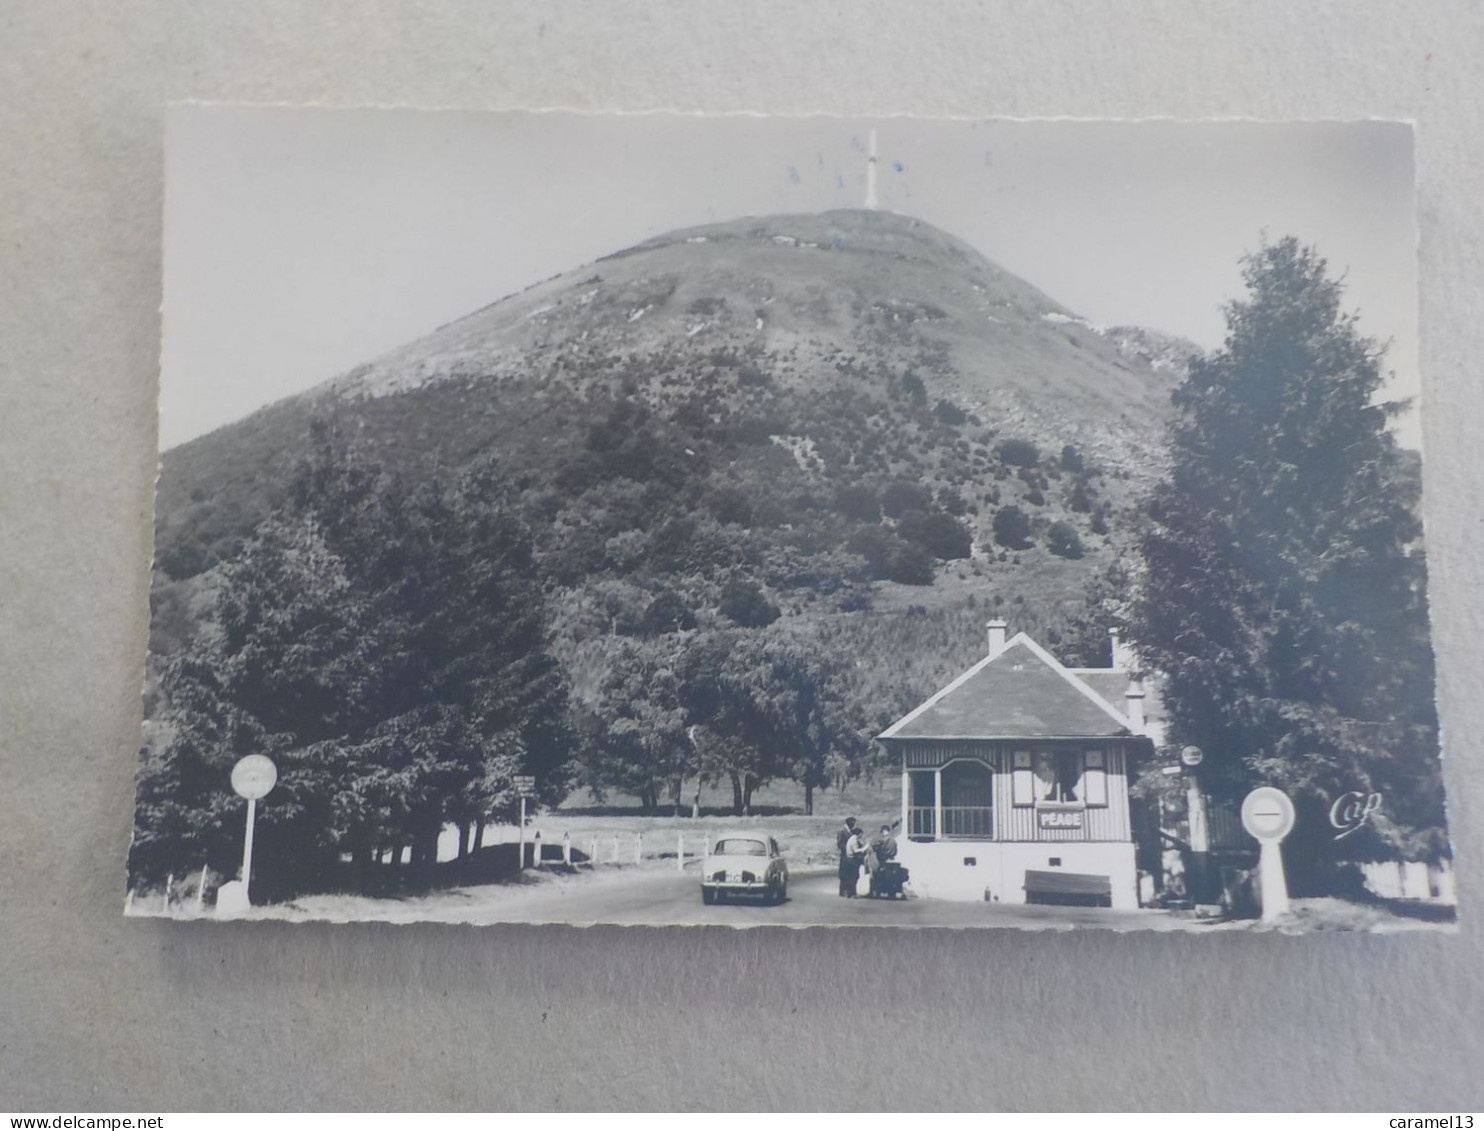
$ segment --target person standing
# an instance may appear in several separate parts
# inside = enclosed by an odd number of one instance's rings
[[[898,849],[897,842],[893,834],[893,827],[889,825],[882,825],[878,834],[873,840],[872,847],[879,865],[890,862],[895,859]]]
[[[855,882],[858,866],[851,867],[849,846],[857,834],[855,817],[847,817],[842,827],[837,833],[837,847],[839,854],[838,872],[839,876],[839,895],[843,897],[853,896],[855,891]]]
[[[855,828],[845,847],[845,860],[842,864],[841,885],[846,898],[856,898],[861,867],[865,860],[867,849],[867,840],[862,831]]]

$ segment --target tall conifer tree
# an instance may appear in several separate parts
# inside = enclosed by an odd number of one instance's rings
[[[1196,362],[1175,394],[1171,468],[1149,503],[1152,522],[1141,543],[1146,573],[1128,626],[1146,664],[1163,673],[1174,741],[1202,746],[1212,795],[1234,799],[1258,782],[1280,785],[1300,804],[1300,821],[1287,855],[1299,866],[1382,854],[1424,859],[1446,852],[1417,494],[1411,464],[1387,426],[1401,405],[1381,402],[1381,353],[1341,308],[1342,288],[1313,249],[1285,237],[1244,260],[1247,295],[1227,309],[1228,332],[1223,348]],[[1338,841],[1326,815],[1336,797],[1353,790],[1382,793],[1383,806],[1367,832]]]

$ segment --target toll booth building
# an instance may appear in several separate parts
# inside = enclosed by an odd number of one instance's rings
[[[1113,638],[1113,668],[1069,669],[1023,632],[1008,640],[1003,620],[988,625],[988,655],[878,736],[899,759],[902,777],[901,860],[910,870],[913,889],[925,897],[1017,903],[1067,903],[1128,908],[1139,906],[1135,843],[1128,789],[1130,767],[1152,752],[1153,740],[1144,718],[1144,692],[1128,649]]]

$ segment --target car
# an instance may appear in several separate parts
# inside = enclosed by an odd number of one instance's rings
[[[703,903],[709,905],[734,896],[762,897],[768,903],[779,904],[787,899],[788,869],[775,837],[760,832],[727,832],[711,838],[707,844],[707,853],[702,862],[701,891]]]

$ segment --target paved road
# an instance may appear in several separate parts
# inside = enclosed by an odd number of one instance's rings
[[[1122,930],[1151,929],[1188,929],[1188,923],[1158,911],[1118,912],[1102,909],[1017,906],[911,898],[904,900],[843,899],[837,895],[837,878],[831,873],[795,873],[790,880],[788,901],[778,906],[739,901],[709,906],[701,904],[699,878],[693,871],[635,871],[555,876],[519,885],[493,885],[467,888],[403,904],[397,917],[485,923],[506,922],[535,923],[659,925],[787,926],[1010,927],[1037,929],[1088,926]]]

